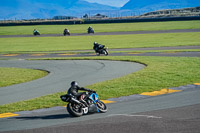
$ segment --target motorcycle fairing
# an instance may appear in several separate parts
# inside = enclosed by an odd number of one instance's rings
[[[92,93],[89,97],[94,103],[96,105],[97,111],[98,112],[100,112],[96,103],[98,102],[98,95],[96,93]]]

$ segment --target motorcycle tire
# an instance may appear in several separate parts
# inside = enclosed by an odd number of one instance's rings
[[[98,52],[95,54],[98,56],[100,56],[100,53]]]
[[[40,33],[34,33],[35,36],[40,35]]]
[[[101,101],[99,101],[96,103],[100,112],[103,113],[107,112],[107,106],[105,105],[106,104]]]
[[[108,54],[107,50],[103,50],[104,55],[107,56]]]
[[[71,115],[75,117],[79,117],[83,115],[83,110],[80,108],[78,109],[79,111],[74,110],[73,108],[74,108],[70,102],[67,106],[67,110]]]

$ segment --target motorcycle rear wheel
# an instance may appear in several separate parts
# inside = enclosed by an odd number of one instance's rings
[[[96,103],[100,112],[103,113],[107,112],[107,106],[106,106],[104,102],[103,104],[103,102],[99,100],[100,101],[96,101],[98,102]]]
[[[82,108],[75,104],[72,105],[72,103],[70,103],[67,105],[67,109],[70,114],[75,117],[79,117],[83,115],[83,111]]]
[[[98,52],[95,54],[98,56],[100,56],[100,53]]]

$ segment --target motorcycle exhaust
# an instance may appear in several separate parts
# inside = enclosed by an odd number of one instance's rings
[[[71,100],[79,104],[80,104],[82,103],[77,100],[73,98],[71,98]]]

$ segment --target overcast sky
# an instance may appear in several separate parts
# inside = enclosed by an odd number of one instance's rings
[[[92,3],[97,3],[111,6],[121,7],[129,1],[130,0],[84,0]]]

